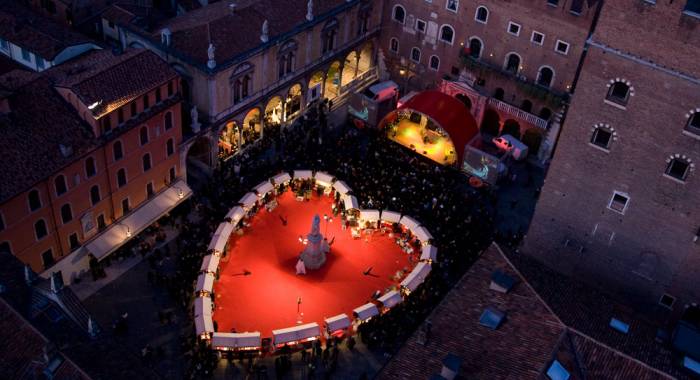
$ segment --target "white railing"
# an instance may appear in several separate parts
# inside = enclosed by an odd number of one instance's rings
[[[519,119],[523,120],[531,124],[543,129],[547,129],[548,123],[547,121],[534,115],[509,104],[494,98],[488,98],[488,104],[494,107]]]

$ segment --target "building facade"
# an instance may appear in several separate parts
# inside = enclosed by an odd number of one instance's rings
[[[605,2],[596,29],[588,44],[588,50],[548,175],[523,250],[556,269],[622,295],[632,302],[647,306],[657,304],[664,309],[682,309],[683,304],[700,300],[700,285],[697,274],[700,270],[700,220],[698,216],[700,200],[700,179],[695,168],[700,156],[700,71],[697,60],[700,45],[698,3],[694,1],[660,2],[622,0]]]
[[[106,252],[89,249],[91,244],[109,234],[130,215],[157,198],[177,182],[181,174],[179,147],[182,141],[181,118],[180,80],[176,72],[154,54],[143,50],[115,56],[110,51],[98,51],[40,74],[13,71],[0,77],[2,92],[0,124],[2,150],[11,153],[13,160],[3,164],[1,175],[4,183],[0,205],[0,249],[9,251],[38,272],[63,270],[66,283],[87,267],[87,254],[92,253],[101,258],[129,239],[121,239]],[[128,224],[134,235],[147,225]]]

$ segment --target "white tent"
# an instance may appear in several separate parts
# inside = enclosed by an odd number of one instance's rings
[[[295,170],[294,173],[294,178],[297,179],[310,179],[314,176],[313,175],[311,170]]]
[[[400,293],[395,290],[393,290],[386,293],[377,300],[382,303],[383,307],[388,308],[390,308],[402,302],[402,298]]]
[[[214,234],[210,243],[208,249],[214,250],[222,253],[233,229],[233,225],[226,222],[222,222],[217,229]]]
[[[198,293],[203,291],[211,293],[212,291],[214,280],[215,279],[214,275],[207,273],[203,273],[198,276],[196,290],[197,294]]]
[[[400,286],[406,289],[410,292],[414,291],[425,279],[430,272],[431,268],[429,264],[424,262],[420,262],[406,278],[401,282]]]
[[[356,197],[348,194],[344,194],[343,199],[344,205],[346,210],[357,209],[358,209],[359,205]]]
[[[363,321],[368,319],[379,314],[379,311],[374,303],[368,303],[353,310],[354,318]]]
[[[245,211],[239,206],[237,206],[232,208],[226,216],[226,217],[231,219],[231,225],[235,225],[242,219],[245,214]]]
[[[428,241],[433,238],[432,236],[426,228],[422,226],[421,226],[412,231],[416,236],[423,244],[427,244]]]
[[[333,188],[339,193],[342,195],[344,195],[351,191],[350,187],[349,187],[344,181],[341,180],[337,181],[333,184]]]
[[[324,319],[326,330],[332,333],[333,332],[339,330],[344,329],[349,327],[351,323],[350,319],[347,315],[343,313],[336,316]]]
[[[321,185],[325,187],[330,187],[333,181],[333,176],[332,176],[327,173],[323,172],[317,172],[315,176],[316,182],[316,183]]]
[[[213,326],[213,322],[211,316],[201,315],[195,318],[196,335],[201,337],[205,334],[212,333],[214,330]]]
[[[215,255],[212,254],[204,256],[200,270],[202,272],[216,273],[216,271],[218,267],[220,259],[220,255]]]
[[[437,249],[435,246],[431,245],[427,245],[422,248],[422,252],[420,258],[421,261],[436,261],[437,253]]]
[[[195,317],[206,315],[211,317],[212,313],[212,303],[210,297],[206,296],[207,297],[199,297],[195,298],[194,303],[195,309],[194,307],[195,312],[194,313]]]
[[[261,334],[258,332],[232,333],[226,333],[214,332],[212,335],[211,344],[214,349],[216,349],[257,348],[261,348]]]
[[[415,234],[418,227],[419,227],[420,223],[413,218],[409,216],[403,216],[401,219],[401,224],[409,230],[414,234]]]
[[[378,210],[368,209],[364,209],[360,210],[360,220],[364,221],[375,222],[379,220],[380,218],[380,213]]]
[[[274,189],[273,185],[268,181],[265,181],[256,186],[255,190],[260,197],[262,197],[266,194]]]
[[[278,186],[285,183],[290,181],[291,180],[291,176],[287,173],[280,173],[271,178],[277,186]]]
[[[247,192],[239,201],[243,206],[243,208],[247,210],[251,208],[257,202],[258,198],[256,194],[252,192]]]
[[[315,322],[288,328],[275,330],[272,331],[274,344],[277,345],[293,342],[297,342],[320,336],[320,326]]]
[[[384,221],[391,223],[399,223],[401,219],[401,214],[397,212],[393,211],[383,210],[381,214],[381,220]]]

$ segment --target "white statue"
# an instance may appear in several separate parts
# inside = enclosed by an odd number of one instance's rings
[[[312,21],[314,17],[313,14],[313,0],[309,0],[307,3],[307,11],[306,18],[308,21]]]
[[[207,50],[208,59],[207,66],[211,69],[212,69],[216,66],[215,55],[215,48],[214,46],[211,42]]]
[[[191,126],[194,133],[198,133],[200,130],[201,125],[198,120],[198,111],[196,106],[192,106],[190,113],[191,119]]]
[[[267,19],[263,22],[262,27],[262,32],[260,38],[260,40],[264,43],[268,42],[269,38],[269,24]]]

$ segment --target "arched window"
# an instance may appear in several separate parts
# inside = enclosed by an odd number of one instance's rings
[[[688,119],[685,130],[691,133],[698,135],[700,135],[700,108],[697,109],[692,111],[688,117]]]
[[[62,221],[64,224],[70,222],[73,218],[71,209],[70,204],[64,204],[61,208],[61,217]]]
[[[517,74],[519,70],[520,66],[520,58],[517,54],[513,53],[509,53],[507,57],[504,69],[508,72],[513,74]]]
[[[613,140],[613,137],[615,133],[613,128],[612,128],[607,124],[600,123],[595,125],[591,137],[590,143],[598,147],[608,150]]]
[[[545,66],[542,66],[539,71],[536,83],[541,86],[546,87],[551,87],[554,74],[553,70],[549,67]]]
[[[395,5],[393,9],[392,17],[394,21],[398,22],[402,24],[405,22],[405,17],[406,13],[404,8],[400,5]]]
[[[399,51],[399,42],[397,38],[393,38],[393,36],[390,40],[390,51],[394,53],[398,53]]]
[[[475,37],[474,37],[470,39],[469,44],[469,55],[473,58],[477,59],[481,57],[483,46],[481,40]]]
[[[532,107],[533,105],[531,101],[527,99],[526,99],[521,103],[521,107],[520,108],[524,111],[529,113],[532,111]]]
[[[434,55],[430,57],[429,65],[430,69],[438,71],[437,70],[439,69],[440,61],[439,57]]]
[[[113,156],[115,161],[117,161],[123,158],[123,149],[122,142],[120,141],[116,141],[113,145]]]
[[[411,51],[411,60],[418,63],[419,61],[420,63],[421,56],[421,52],[419,48],[415,47],[413,47]]]
[[[89,178],[93,177],[96,173],[96,169],[95,162],[94,158],[90,157],[88,157],[85,161],[85,169],[87,177]]]
[[[166,112],[164,116],[164,122],[165,130],[168,130],[172,128],[173,126],[173,116],[172,112]]]
[[[127,181],[126,173],[124,168],[122,168],[118,170],[117,175],[117,184],[120,188],[126,185]]]
[[[47,236],[47,227],[45,222],[43,219],[39,219],[34,225],[35,233],[37,240],[41,240],[43,238]]]
[[[55,186],[56,195],[59,196],[65,193],[67,190],[66,180],[64,175],[60,175],[55,178],[54,182]]]
[[[90,192],[90,197],[92,206],[94,206],[99,203],[101,199],[99,187],[98,185],[95,185],[91,187]]]
[[[443,25],[441,28],[440,36],[440,40],[447,43],[451,44],[453,43],[454,35],[454,29],[449,25]]]
[[[287,75],[293,73],[295,64],[295,56],[297,48],[297,43],[292,40],[287,42],[279,49],[278,54],[278,70],[279,78],[282,78]]]
[[[549,108],[545,107],[540,110],[539,116],[541,119],[548,120],[551,118],[552,112]]]
[[[475,16],[475,20],[478,22],[486,24],[488,20],[489,11],[488,10],[485,6],[479,6],[476,11]]]
[[[676,154],[671,156],[666,160],[667,164],[665,172],[666,175],[681,181],[685,181],[690,171],[694,170],[694,165],[688,157],[684,155]]]
[[[140,130],[140,144],[143,145],[147,144],[149,140],[148,126],[142,126]]]
[[[151,169],[151,158],[150,153],[146,153],[142,158],[142,164],[144,173],[145,172]]]
[[[252,78],[254,67],[251,63],[246,62],[239,65],[233,72],[230,78],[230,85],[232,86],[233,104],[236,104],[249,96],[252,92]]]
[[[494,98],[502,101],[504,97],[504,89],[500,88],[497,88],[494,93]]]
[[[166,153],[168,157],[172,155],[174,152],[174,140],[171,138],[167,140],[166,147]]]
[[[458,9],[459,0],[446,0],[446,9],[448,10],[456,13]]]
[[[323,43],[322,50],[322,55],[332,51],[334,49],[339,26],[339,22],[334,18],[326,23],[323,28],[322,33],[322,39]]]
[[[38,190],[31,190],[28,195],[28,201],[31,212],[37,210],[42,207],[42,206]]]
[[[614,103],[619,104],[625,106],[628,102],[631,92],[630,84],[622,80],[616,80],[609,85],[609,89],[607,94],[606,99]]]

